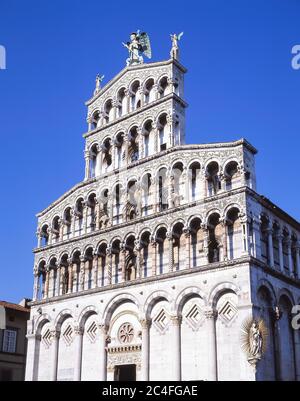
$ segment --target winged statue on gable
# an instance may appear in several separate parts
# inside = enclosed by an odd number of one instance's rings
[[[130,38],[130,42],[122,43],[129,51],[129,56],[126,61],[127,66],[136,64],[140,64],[144,62],[143,53],[147,58],[151,59],[152,56],[150,40],[148,35],[146,32],[142,32],[139,31],[131,33]]]

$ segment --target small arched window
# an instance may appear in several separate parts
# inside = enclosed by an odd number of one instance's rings
[[[126,105],[127,107],[126,99],[125,88],[121,88],[123,89],[120,89],[117,95],[117,109],[118,117],[121,117],[126,114]]]
[[[168,141],[167,134],[167,116],[166,114],[162,114],[159,118],[158,122],[159,136],[159,151],[165,151],[167,148],[167,139]]]
[[[221,187],[221,183],[219,179],[219,166],[217,162],[213,161],[208,164],[206,171],[207,191],[207,196],[210,196],[215,195],[220,191]]]
[[[146,83],[144,88],[145,98],[145,104],[147,104],[154,101],[155,99],[154,81],[151,77]]]
[[[100,111],[99,112],[98,110],[93,113],[91,121],[91,125],[92,129],[95,129],[99,127],[100,125],[101,120],[101,116]]]

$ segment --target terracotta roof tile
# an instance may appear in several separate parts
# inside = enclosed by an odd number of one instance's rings
[[[29,313],[30,311],[30,309],[28,308],[26,308],[18,304],[8,302],[0,300],[0,306],[4,306],[7,309],[11,309],[20,311]]]

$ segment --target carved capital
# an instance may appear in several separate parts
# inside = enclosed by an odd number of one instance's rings
[[[204,313],[205,317],[210,320],[211,319],[215,319],[217,316],[217,311],[213,310],[206,310]]]
[[[189,237],[191,234],[191,229],[189,227],[185,226],[183,229],[183,234],[186,236],[184,237]]]
[[[151,325],[151,320],[144,318],[139,320],[141,321],[140,322],[142,329],[149,329]]]
[[[50,332],[51,334],[51,338],[53,339],[57,339],[57,341],[60,337],[60,332],[54,329],[55,330],[51,330]]]
[[[107,327],[104,323],[100,323],[99,325],[98,323],[98,328],[100,332],[100,333],[105,335],[107,331]]]
[[[80,326],[75,326],[74,329],[74,334],[77,335],[83,335],[84,331],[83,328],[79,327]]]
[[[170,319],[172,325],[176,326],[180,326],[182,321],[182,317],[180,316],[171,316]]]
[[[172,231],[168,231],[166,234],[166,238],[170,241],[173,240],[173,235]]]
[[[272,308],[272,314],[273,318],[275,321],[279,321],[280,320],[282,316],[282,312],[280,308],[278,307],[280,306],[275,306],[273,310]]]

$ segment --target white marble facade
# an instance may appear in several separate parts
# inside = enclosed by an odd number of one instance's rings
[[[256,192],[255,149],[245,139],[227,143],[185,145],[184,67],[174,58],[167,61],[128,66],[102,88],[95,90],[93,97],[86,103],[88,130],[85,134],[85,178],[38,215],[38,245],[34,252],[34,291],[27,336],[28,342],[26,380],[121,380],[125,378],[156,381],[163,380],[300,380],[300,332],[291,327],[291,307],[300,303],[300,224]],[[267,348],[255,371],[242,349],[240,339],[242,323],[251,316],[263,318],[269,331]]]

